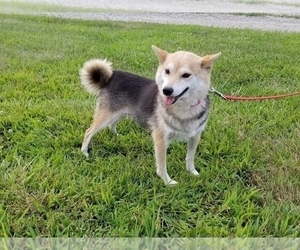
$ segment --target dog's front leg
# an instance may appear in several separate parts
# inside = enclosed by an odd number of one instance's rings
[[[187,170],[193,174],[194,175],[199,175],[198,171],[195,168],[194,163],[194,159],[197,147],[198,144],[201,136],[201,133],[199,133],[199,134],[195,136],[190,138],[188,142],[188,148],[186,158],[186,166]]]
[[[158,176],[161,177],[166,185],[173,185],[177,184],[177,182],[171,179],[168,174],[167,172],[166,159],[166,155],[167,151],[168,143],[165,139],[164,135],[161,131],[157,130],[152,131],[152,136],[154,143],[155,154],[156,164],[157,170],[156,171]]]

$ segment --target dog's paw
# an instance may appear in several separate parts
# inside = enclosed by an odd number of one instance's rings
[[[179,183],[175,182],[177,181],[171,180],[166,184],[172,186],[174,185],[177,185]]]
[[[88,151],[82,151],[83,154],[87,157],[89,157],[89,155]]]
[[[198,171],[194,169],[195,170],[190,171],[190,174],[191,172],[194,176],[198,176],[199,174],[199,172]]]
[[[164,184],[168,186],[169,185],[176,185],[177,183],[177,182],[173,180],[169,177],[168,173],[164,172],[162,173],[158,171],[157,172],[158,176],[164,181]]]

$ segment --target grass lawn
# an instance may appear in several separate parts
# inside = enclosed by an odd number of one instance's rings
[[[300,98],[294,97],[273,101],[249,102],[226,102],[216,96],[211,96],[212,108],[210,120],[201,140],[195,162],[201,175],[195,178],[185,171],[186,143],[172,143],[168,153],[168,168],[170,176],[180,183],[174,187],[166,187],[155,173],[155,163],[151,138],[145,130],[128,120],[121,122],[118,126],[119,137],[105,130],[94,137],[90,146],[92,155],[87,160],[80,150],[84,132],[91,123],[96,98],[89,95],[81,88],[78,72],[85,61],[98,57],[107,58],[114,62],[114,68],[130,71],[149,77],[154,78],[158,62],[151,49],[152,44],[172,52],[186,50],[202,55],[222,51],[222,56],[216,61],[212,76],[213,86],[227,94],[248,95],[278,94],[299,91],[300,85],[299,34],[212,28],[196,26],[181,26],[135,23],[68,20],[45,17],[38,17],[0,14],[0,63],[0,237],[32,237],[36,236],[59,237],[224,237],[269,237],[300,236]]]

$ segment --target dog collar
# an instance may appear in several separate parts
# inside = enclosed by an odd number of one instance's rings
[[[191,108],[195,107],[201,103],[201,100],[198,100],[196,104],[192,105]]]

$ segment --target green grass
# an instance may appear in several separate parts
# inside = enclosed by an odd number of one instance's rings
[[[186,143],[172,143],[168,153],[168,167],[170,176],[180,183],[174,187],[166,187],[156,175],[151,138],[146,131],[128,120],[121,122],[118,126],[119,137],[105,129],[92,139],[90,159],[86,159],[80,151],[81,142],[85,131],[91,123],[96,98],[88,95],[80,86],[78,71],[85,61],[98,57],[107,58],[113,62],[115,68],[129,71],[153,78],[157,67],[157,60],[151,50],[151,43],[169,51],[186,50],[202,55],[221,51],[223,56],[216,61],[212,77],[213,86],[227,94],[260,95],[292,92],[300,89],[299,34],[212,28],[196,26],[179,26],[137,23],[65,20],[56,18],[9,15],[1,14],[0,19],[1,25],[0,52],[0,237],[137,237],[141,236],[158,237],[269,237],[300,236],[299,224],[300,184],[300,135],[299,96],[275,101],[251,102],[226,102],[215,96],[211,97],[213,105],[209,122],[198,149],[196,164],[201,173],[199,177],[190,176],[185,170]]]
[[[124,10],[118,9],[108,9],[96,8],[69,6],[65,6],[57,4],[37,3],[23,2],[11,0],[0,0],[0,13],[15,13],[22,14],[45,13],[66,12],[87,12],[91,13],[96,12],[101,12],[106,11],[113,12],[117,12],[121,11],[124,12]],[[133,12],[141,12],[137,10],[133,10],[135,11],[130,11]]]
[[[98,8],[85,8],[65,6],[41,3],[33,3],[27,2],[0,0],[1,12],[4,13],[20,13],[18,14],[31,13],[52,12],[83,12],[87,11],[92,12],[99,11],[103,11],[102,9]]]

